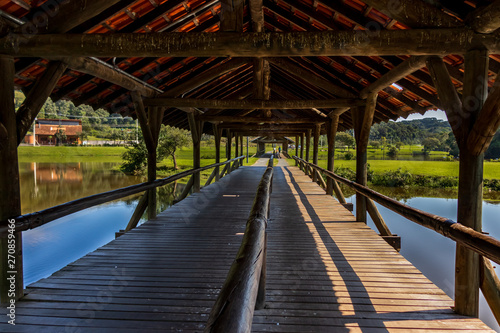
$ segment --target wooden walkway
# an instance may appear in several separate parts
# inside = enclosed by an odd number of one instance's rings
[[[239,246],[257,185],[265,169],[261,166],[244,167],[166,210],[156,220],[148,222],[64,268],[50,277],[29,285],[25,298],[17,303],[15,327],[6,324],[5,318],[0,324],[0,332],[201,332]],[[267,309],[256,311],[253,328],[254,332],[347,332],[468,331],[492,331],[479,320],[455,315],[450,308],[453,303],[447,296],[363,223],[356,223],[352,214],[330,197],[298,169],[281,161],[275,171],[268,235]]]

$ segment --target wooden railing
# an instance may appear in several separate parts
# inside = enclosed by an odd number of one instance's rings
[[[241,245],[214,306],[212,309],[204,333],[222,332],[242,333],[251,331],[254,310],[263,308],[265,300],[266,254],[266,230],[272,189],[273,169],[273,158],[271,157],[266,170],[259,184],[252,208],[249,216]]]
[[[465,226],[452,220],[411,207],[379,193],[367,187],[346,179],[316,165],[294,156],[293,158],[305,169],[317,172],[329,178],[334,182],[334,186],[344,198],[339,187],[337,181],[347,186],[366,198],[368,202],[367,207],[369,209],[375,207],[372,200],[413,222],[435,231],[446,237],[451,239],[463,246],[495,262],[500,264],[500,241],[492,237]],[[496,319],[500,324],[500,281],[495,272],[491,263],[483,258],[480,271],[481,279],[480,287],[486,300]]]
[[[191,169],[168,177],[149,182],[142,183],[82,198],[42,210],[37,212],[24,215],[15,218],[15,231],[18,232],[36,228],[57,219],[88,208],[115,200],[166,185],[185,177],[196,174],[211,168],[216,168],[223,165],[237,165],[239,160],[245,158],[245,156],[240,156],[233,159],[195,169]],[[0,236],[6,235],[8,228],[6,222],[0,229]],[[138,206],[146,206],[145,196],[139,201]],[[136,213],[140,210],[136,208]],[[135,215],[142,215],[133,213]]]

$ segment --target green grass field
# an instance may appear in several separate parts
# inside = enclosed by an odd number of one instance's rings
[[[123,147],[41,147],[21,146],[19,149],[19,162],[26,162],[110,162],[121,163],[121,155],[126,149]],[[370,169],[376,172],[401,169],[406,170],[414,174],[440,176],[451,176],[458,177],[459,162],[455,161],[411,161],[389,160],[369,160]],[[185,170],[192,167],[192,148],[182,148],[177,155],[177,161],[179,166],[179,170]],[[484,178],[489,179],[500,179],[500,162],[484,162]],[[203,166],[215,163],[215,153],[213,147],[202,147],[201,152],[201,165]],[[174,165],[171,159],[166,159],[157,165],[167,171],[160,170],[159,175],[166,175],[174,173],[174,170],[167,170]],[[348,167],[355,170],[355,160],[335,160],[335,166]],[[326,159],[321,158],[326,156],[326,151],[320,151],[319,158],[319,165],[326,168]],[[225,159],[225,149],[221,146],[221,162]],[[257,158],[250,158],[249,164],[254,164]],[[251,155],[255,152],[255,147],[251,147],[249,151]],[[207,178],[211,171],[205,171],[204,175],[208,173]],[[293,155],[295,151],[290,151]],[[293,166],[293,159],[291,163]]]

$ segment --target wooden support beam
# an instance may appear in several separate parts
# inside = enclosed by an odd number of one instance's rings
[[[227,61],[222,64],[213,67],[198,75],[195,80],[190,80],[183,83],[175,87],[170,89],[159,95],[159,97],[176,97],[196,89],[215,79],[236,69],[249,63],[252,60],[248,58],[235,58]]]
[[[377,93],[373,93],[367,97],[367,103],[366,107],[360,107],[352,109],[351,110],[355,134],[356,144],[356,182],[362,185],[366,186],[367,182],[367,151],[370,129],[373,122],[373,118],[375,110],[377,97]],[[366,223],[367,219],[366,218],[367,209],[366,204],[366,198],[360,194],[356,194],[356,217],[357,221]]]
[[[142,97],[140,93],[132,90],[131,94],[134,104],[138,121],[143,135],[146,146],[148,151],[152,151],[156,149],[155,143],[153,139],[151,128],[148,123],[148,117],[147,117]]]
[[[155,88],[119,69],[98,60],[98,59],[78,57],[59,58],[71,69],[79,72],[91,75],[120,86],[130,91],[138,91],[142,96],[149,97],[154,97],[163,91]]]
[[[300,158],[303,159],[304,157],[304,138],[305,134],[302,132],[300,135]]]
[[[201,143],[202,127],[202,123],[196,118],[194,114],[190,113],[192,114],[187,114],[189,124],[193,142],[193,168],[196,169],[200,167],[201,159]],[[200,173],[193,174],[193,192],[196,193],[200,191]]]
[[[325,118],[319,117],[287,118],[280,118],[274,117],[270,118],[264,117],[251,117],[231,116],[209,116],[201,115],[198,119],[211,122],[213,121],[217,122],[230,123],[262,123],[285,124],[299,124],[304,123],[309,125],[312,123],[323,123],[327,121]]]
[[[487,6],[480,8],[469,14],[467,21],[466,21],[476,32],[485,34],[494,32],[496,30],[500,27],[500,1],[497,0]]]
[[[270,90],[269,86],[270,76],[270,68],[269,63],[266,59],[260,58],[255,58],[253,62],[254,75],[253,80],[253,94],[255,99],[262,100],[269,100],[270,96]]]
[[[471,130],[467,139],[467,145],[470,153],[477,156],[484,153],[488,148],[492,140],[500,125],[500,72],[499,72],[484,104]]]
[[[483,154],[475,155],[468,149],[467,136],[485,102],[488,86],[488,54],[486,50],[472,50],[467,52],[465,59],[464,85],[463,89],[462,102],[465,114],[467,114],[467,118],[463,118],[460,124],[463,128],[461,132],[465,135],[464,140],[458,141],[460,152],[458,203],[457,222],[478,231],[482,231]],[[455,311],[460,314],[477,317],[479,310],[479,275],[480,269],[479,254],[457,244],[456,255],[455,298]]]
[[[49,63],[48,67],[44,73],[36,82],[30,90],[23,103],[16,114],[17,128],[17,142],[20,144],[27,132],[31,127],[36,117],[53,90],[66,69],[68,67],[60,62],[54,61]]]
[[[243,135],[240,135],[240,156],[245,155],[243,148]],[[240,166],[243,166],[244,162],[244,159],[240,160],[239,161]]]
[[[227,160],[231,159],[232,153],[232,139],[233,133],[228,129],[226,129],[226,156]]]
[[[158,113],[163,113],[163,109],[161,109],[154,107],[150,107],[148,110],[148,120],[146,125],[149,129],[151,133],[152,139],[152,145],[148,149],[147,164],[148,182],[155,181],[157,177],[157,149],[160,126],[159,119]],[[156,188],[152,189],[147,191],[148,198],[148,220],[156,219],[157,213],[157,195]],[[144,125],[141,125],[141,129],[142,129]]]
[[[338,128],[339,120],[339,116],[333,116],[327,123],[327,129],[326,127],[327,135],[328,146],[327,163],[327,170],[332,172],[334,171],[335,149],[335,138]],[[333,184],[334,180],[328,176],[327,180],[326,193],[328,195],[333,195]]]
[[[236,157],[240,156],[239,147],[239,134],[237,133],[235,133],[235,157]]]
[[[127,33],[101,34],[66,34],[26,36],[21,34],[12,34],[0,39],[0,53],[24,57],[43,57],[49,59],[55,57],[179,57],[262,57],[333,56],[374,56],[399,54],[418,55],[435,55],[462,54],[468,49],[479,46],[484,46],[492,53],[500,53],[500,40],[497,33],[487,34],[478,34],[468,29],[459,28],[457,29],[405,29],[372,31],[351,30],[343,31],[299,32],[276,33],[272,32],[252,33],[178,33],[130,34]]]
[[[488,258],[481,257],[481,280],[480,284],[481,290],[496,320],[500,323],[500,280],[497,275],[492,264]]]
[[[314,127],[313,140],[313,162],[316,166],[318,163],[318,157],[319,143],[319,139],[321,127],[322,126],[318,124]],[[317,173],[313,172],[312,177],[313,181],[316,182],[317,180]]]
[[[421,0],[392,1],[390,0],[366,0],[364,2],[392,18],[412,28],[447,28],[463,26],[463,23],[458,20],[454,17],[447,14],[431,4]]]
[[[323,78],[316,75],[312,73],[307,69],[302,67],[290,60],[285,58],[268,58],[269,62],[279,67],[290,74],[304,80],[314,86],[322,89],[329,93],[342,98],[356,98],[356,96],[351,92],[328,81]]]
[[[13,57],[0,55],[0,178],[0,226],[5,227],[13,224],[11,219],[21,215],[21,199],[19,179],[18,144],[16,117],[14,102],[14,80],[15,74]],[[24,296],[23,279],[22,233],[15,232],[11,237],[5,236],[0,237],[0,303],[8,304]],[[14,289],[12,295],[10,289]]]
[[[264,30],[264,22],[263,1],[261,0],[249,0],[250,13],[252,24],[252,28],[253,32],[263,32]]]
[[[462,108],[462,102],[451,80],[450,75],[441,57],[432,56],[427,58],[426,62],[440,100],[441,106],[445,112],[456,139],[459,141],[463,141],[465,137],[465,129],[462,125],[462,122],[464,115]]]
[[[400,64],[385,74],[376,81],[371,84],[362,90],[359,94],[361,98],[367,98],[369,94],[373,93],[377,93],[382,90],[403,78],[409,75],[425,66],[427,57],[423,56],[414,56],[416,57],[411,57]]]
[[[305,160],[309,162],[310,144],[312,131],[311,129],[307,129],[306,134],[306,143]]]
[[[236,0],[221,0],[220,28],[221,31],[230,32],[243,32],[243,17],[244,1]]]
[[[34,9],[35,13],[30,21],[17,28],[14,32],[26,34],[61,33],[66,32],[92,18],[108,8],[119,2],[119,0],[94,0],[90,1],[84,0],[73,0],[71,1],[50,1],[43,4],[39,7]]]
[[[300,136],[296,135],[295,140],[295,156],[299,157],[299,137]],[[298,166],[298,162],[299,161],[295,160],[295,166]]]
[[[142,195],[131,218],[128,223],[126,229],[123,231],[127,232],[135,228],[140,220],[145,211],[148,206],[148,196],[147,192],[143,195]]]
[[[176,98],[168,98],[161,97],[143,100],[146,106],[164,106],[181,108],[190,107],[221,109],[294,109],[327,108],[338,108],[365,105],[365,101],[358,99],[339,99],[317,100],[268,100],[248,99],[244,100],[214,99]]]
[[[220,163],[220,148],[222,133],[222,129],[216,124],[212,124],[215,141],[215,163]],[[217,182],[220,178],[220,171],[219,173],[220,168],[221,167],[217,166],[214,171],[215,171],[215,178]]]

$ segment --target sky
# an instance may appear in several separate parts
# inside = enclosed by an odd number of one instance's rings
[[[447,119],[444,111],[440,110],[436,110],[438,111],[428,111],[423,115],[422,115],[418,113],[411,114],[407,119],[405,119],[401,117],[396,120],[397,121],[412,120],[416,119],[431,118],[436,118],[442,120],[447,121]]]

